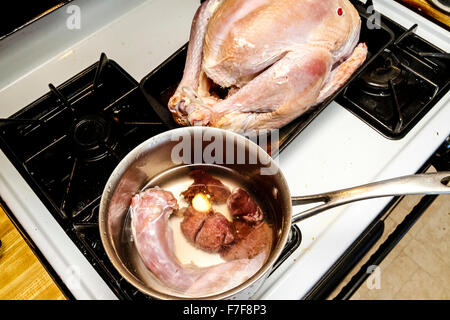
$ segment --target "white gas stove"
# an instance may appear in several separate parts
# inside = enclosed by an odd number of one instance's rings
[[[160,64],[187,42],[192,18],[199,4],[199,0],[98,1],[76,0],[53,13],[0,41],[0,119],[9,117],[48,92],[48,83],[60,84],[91,65],[104,52],[134,78],[138,81]],[[302,195],[325,192],[416,172],[450,134],[450,95],[448,91],[403,138],[395,140],[386,138],[336,102],[332,102],[280,154],[278,160],[293,195]],[[388,204],[391,199],[384,198],[365,201],[333,209],[297,224],[303,237],[300,245],[269,277],[258,292],[254,299],[300,299],[305,297],[324,275]],[[0,197],[74,297],[78,299],[116,299],[118,296],[105,281],[71,239],[9,159],[5,153],[0,151]],[[399,4],[389,0],[373,0],[375,9],[407,29],[418,23],[415,33],[446,52],[450,51],[450,33]]]

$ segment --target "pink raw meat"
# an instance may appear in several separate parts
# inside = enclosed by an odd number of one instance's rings
[[[201,268],[194,265],[186,265],[181,263],[175,255],[172,231],[168,224],[169,217],[179,207],[173,193],[157,188],[152,188],[138,194],[133,197],[131,205],[131,217],[132,231],[136,247],[145,265],[155,276],[172,289],[190,295],[198,297],[222,292],[237,286],[251,277],[261,268],[265,261],[267,253],[263,252],[252,259],[238,259],[206,268]]]

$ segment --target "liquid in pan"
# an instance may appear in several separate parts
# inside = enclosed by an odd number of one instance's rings
[[[274,241],[274,229],[271,220],[271,210],[262,200],[255,197],[256,193],[239,173],[216,165],[188,165],[174,168],[163,173],[154,178],[137,194],[133,198],[123,231],[122,239],[128,246],[129,266],[151,285],[168,294],[176,294],[183,297],[202,297],[223,292],[238,286],[253,276],[266,262]]]

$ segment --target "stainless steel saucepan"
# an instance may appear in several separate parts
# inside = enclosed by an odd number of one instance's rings
[[[139,257],[128,237],[124,237],[124,231],[127,227],[130,202],[133,195],[139,192],[153,179],[164,172],[186,165],[215,163],[237,177],[245,186],[248,191],[256,197],[266,215],[270,217],[276,232],[273,246],[270,255],[259,271],[244,283],[228,291],[207,296],[188,298],[210,299],[249,298],[254,295],[270,272],[287,241],[291,225],[297,222],[334,207],[360,200],[380,197],[417,194],[439,194],[450,193],[450,187],[446,186],[450,179],[450,172],[407,176],[337,191],[308,196],[292,197],[283,174],[273,159],[258,146],[245,137],[235,133],[215,128],[205,127],[186,127],[165,132],[150,139],[138,146],[121,161],[109,179],[102,196],[99,217],[100,234],[105,250],[113,265],[124,278],[142,292],[159,299],[179,299],[186,298],[163,287],[158,281],[139,261]],[[293,214],[292,206],[316,202],[322,203],[312,209]]]

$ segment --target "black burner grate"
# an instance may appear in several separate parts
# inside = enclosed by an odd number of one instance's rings
[[[448,90],[450,83],[450,55],[430,44],[415,34],[416,24],[407,31],[392,21],[385,20],[398,38],[366,68],[357,79],[350,84],[337,99],[338,102],[362,119],[386,137],[394,139],[399,139],[405,136]]]
[[[99,61],[60,86],[49,85],[50,91],[45,95],[9,118],[0,120],[0,140],[2,149],[74,242],[116,294],[121,298],[132,298],[139,295],[134,288],[122,289],[128,286],[110,263],[102,246],[98,226],[98,210],[100,198],[107,180],[120,160],[140,143],[157,134],[167,130],[139,91],[138,83],[117,64],[102,54]]]
[[[45,196],[63,220],[83,214],[88,207],[99,198],[110,174],[118,163],[131,149],[150,137],[167,129],[142,98],[137,87],[137,83],[114,62],[102,54],[101,61],[57,88],[49,84],[50,92],[23,110],[2,122],[1,137],[20,164],[22,169],[33,183]]]

